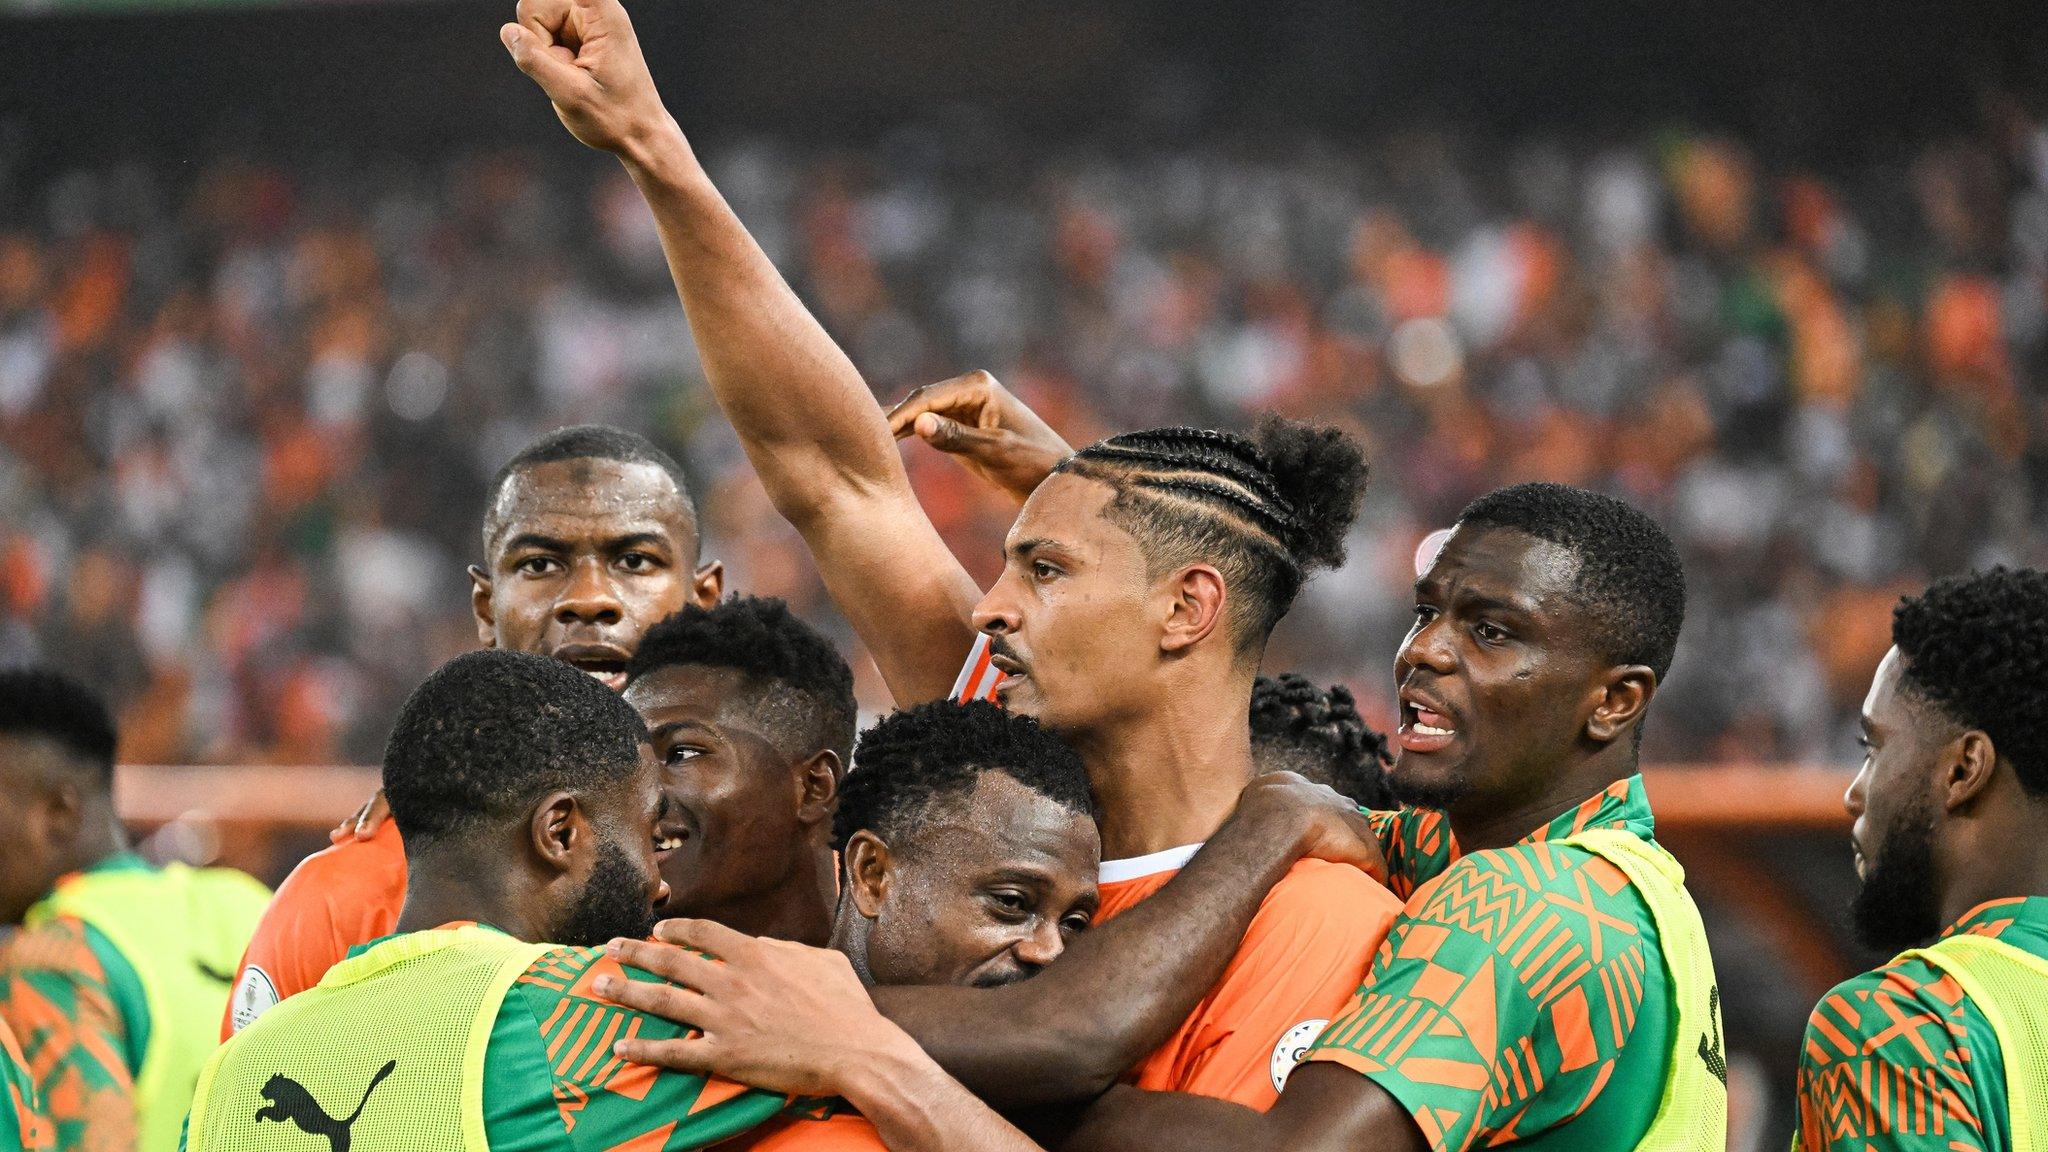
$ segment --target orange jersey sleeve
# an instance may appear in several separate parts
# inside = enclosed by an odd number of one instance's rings
[[[1230,1101],[1263,1111],[1275,1104],[1281,1085],[1327,1023],[1341,1012],[1357,989],[1403,905],[1390,891],[1355,868],[1321,861],[1300,861],[1269,893],[1223,977],[1173,1036],[1126,1077],[1143,1090],[1187,1092]]]
[[[407,872],[403,844],[394,821],[386,819],[370,841],[348,840],[313,854],[300,863],[277,890],[257,926],[239,966],[222,1027],[223,1041],[277,1002],[312,987],[352,948],[392,932],[403,905]]]

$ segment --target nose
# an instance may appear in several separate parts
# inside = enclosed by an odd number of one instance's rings
[[[575,564],[572,569],[572,576],[555,603],[554,618],[561,624],[589,623],[594,624],[616,624],[623,618],[623,608],[612,582],[606,578],[603,561],[593,559]]]
[[[1867,760],[1852,780],[1844,796],[1844,807],[1852,819],[1860,818],[1865,812],[1870,767]]]
[[[993,634],[1016,633],[1022,624],[1009,574],[1005,573],[988,591],[973,611],[971,620],[977,630]]]
[[[1012,948],[1012,955],[1022,966],[1034,972],[1053,962],[1064,950],[1065,940],[1056,921],[1040,919],[1031,933],[1017,941]]]
[[[1396,663],[1397,681],[1405,676],[1406,672],[1415,668],[1426,668],[1438,674],[1449,674],[1455,670],[1456,658],[1448,639],[1442,616],[1425,622],[1418,622],[1404,641],[1397,654]]]

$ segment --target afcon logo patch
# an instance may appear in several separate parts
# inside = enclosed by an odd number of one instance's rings
[[[237,1033],[244,1029],[263,1013],[280,1002],[273,980],[260,968],[251,964],[245,970],[241,979],[234,989],[231,1000],[231,1026]]]
[[[1284,1034],[1274,1049],[1270,1064],[1271,1081],[1276,1092],[1282,1091],[1291,1072],[1301,1062],[1330,1021],[1319,1019],[1312,1019],[1297,1024]]]

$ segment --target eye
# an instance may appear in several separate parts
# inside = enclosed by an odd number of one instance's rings
[[[993,890],[988,893],[987,897],[999,918],[1009,921],[1020,921],[1028,916],[1031,910],[1030,902],[1026,896],[1014,890]]]
[[[1415,608],[1415,619],[1418,624],[1426,624],[1435,619],[1439,613],[1435,607],[1427,604],[1418,604]]]
[[[655,571],[661,566],[657,558],[647,553],[635,551],[624,554],[617,562],[618,566],[630,573],[640,574]]]
[[[1070,935],[1086,931],[1092,924],[1092,917],[1085,913],[1074,913],[1063,919],[1061,923],[1061,931]]]
[[[515,566],[515,571],[523,575],[537,577],[551,574],[562,567],[559,561],[550,556],[537,555],[522,559]]]
[[[1059,569],[1047,561],[1041,560],[1033,560],[1030,566],[1033,577],[1039,580],[1049,580],[1060,574]]]
[[[665,762],[670,765],[681,764],[695,759],[704,754],[702,749],[686,745],[679,744],[670,748],[665,758]]]
[[[1509,634],[1497,624],[1489,621],[1481,621],[1474,626],[1474,635],[1484,643],[1491,644],[1502,643],[1509,639]]]

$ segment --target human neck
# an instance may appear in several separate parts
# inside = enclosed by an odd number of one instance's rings
[[[406,895],[394,932],[402,933],[429,930],[451,922],[470,921],[486,924],[527,943],[547,943],[548,928],[533,911],[534,901],[519,890],[526,887],[509,860],[483,860],[470,855],[459,859],[434,853],[422,853],[409,847]]]
[[[1468,853],[1510,846],[1524,839],[1615,783],[1636,774],[1639,769],[1631,744],[1616,740],[1594,755],[1562,767],[1537,793],[1523,800],[1504,804],[1492,802],[1466,802],[1454,805],[1447,814],[1460,853]]]
[[[2048,846],[2036,833],[2048,816],[2048,804],[2021,795],[2016,780],[2009,788],[2015,795],[2001,804],[1998,798],[1986,798],[1987,819],[1940,870],[1948,880],[1944,885],[1939,909],[1943,928],[1953,925],[1980,905],[1994,900],[2048,895]]]
[[[129,845],[124,831],[110,805],[95,805],[81,822],[78,835],[64,861],[60,874],[68,874],[87,870],[114,856],[129,850]]]
[[[821,844],[807,841],[799,850],[800,860],[773,890],[751,894],[729,903],[694,909],[680,914],[711,920],[748,935],[793,942],[817,947],[826,946],[833,936],[833,915],[836,893],[833,853]]]
[[[1101,810],[1100,825],[1105,859],[1130,858],[1207,840],[1233,811],[1240,794],[1254,773],[1249,732],[1250,679],[1197,689],[1166,692],[1160,708],[1070,740],[1086,766]]]

